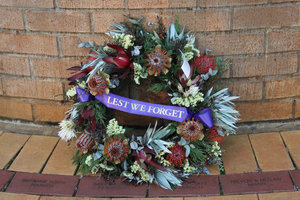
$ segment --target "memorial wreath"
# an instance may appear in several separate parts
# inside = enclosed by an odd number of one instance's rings
[[[192,175],[209,172],[205,165],[222,165],[220,144],[226,135],[234,134],[236,128],[235,124],[238,119],[238,112],[234,108],[233,100],[239,97],[230,96],[227,88],[223,89],[215,85],[228,65],[227,60],[216,58],[209,54],[210,49],[202,53],[195,47],[195,36],[190,32],[185,32],[184,28],[180,26],[177,19],[175,23],[171,23],[166,31],[160,17],[155,23],[147,22],[146,29],[142,19],[129,18],[120,24],[112,24],[113,29],[107,33],[111,41],[103,45],[96,45],[92,42],[81,43],[78,47],[86,47],[91,49],[89,55],[83,61],[81,65],[69,68],[75,73],[68,79],[72,87],[64,94],[68,100],[74,101],[65,118],[60,124],[59,136],[64,140],[69,141],[74,138],[78,150],[74,157],[74,163],[79,165],[79,169],[83,174],[92,173],[97,173],[105,177],[121,177],[135,183],[155,183],[164,188],[171,189],[181,185],[183,180]],[[152,80],[151,85],[146,92],[161,93],[167,94],[171,105],[163,105],[139,101],[116,95],[112,93],[125,79],[139,87],[140,83],[144,79]],[[114,109],[134,114],[148,116],[170,120],[168,125],[157,129],[157,123],[150,125],[143,136],[136,135],[134,130],[121,126],[115,117],[110,117],[109,109]]]

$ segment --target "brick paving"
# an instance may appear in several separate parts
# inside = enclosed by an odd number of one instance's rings
[[[222,158],[224,163],[225,174],[219,175],[218,166],[207,166],[212,175],[203,175],[191,178],[184,182],[183,187],[171,191],[163,190],[155,185],[146,185],[136,186],[124,183],[117,179],[113,182],[107,182],[94,176],[82,177],[75,173],[77,166],[72,165],[71,158],[75,150],[74,145],[60,140],[56,137],[40,136],[32,135],[32,136],[13,133],[0,133],[0,200],[13,200],[17,199],[32,200],[63,200],[100,199],[104,200],[121,198],[125,197],[138,200],[148,199],[155,200],[161,199],[172,200],[241,200],[296,200],[300,199],[300,171],[298,167],[300,163],[300,130],[292,131],[230,136],[225,139],[221,146],[225,151]]]

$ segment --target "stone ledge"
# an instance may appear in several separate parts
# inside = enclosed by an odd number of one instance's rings
[[[261,133],[274,132],[294,130],[300,130],[300,118],[295,120],[270,121],[262,122],[256,122],[242,123],[238,124],[238,134],[248,134]],[[0,130],[4,132],[9,132],[38,135],[57,136],[59,129],[58,125],[47,125],[24,122],[17,120],[10,121],[6,120],[0,120]],[[146,127],[144,128],[138,128],[142,131],[146,131]]]

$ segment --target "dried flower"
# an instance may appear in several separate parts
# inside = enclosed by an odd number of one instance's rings
[[[89,80],[88,85],[89,89],[91,94],[95,96],[98,94],[102,95],[103,92],[106,92],[107,95],[109,92],[109,86],[110,82],[109,79],[109,75],[106,74],[102,72],[99,72],[101,73],[95,75]]]
[[[124,130],[123,126],[118,125],[118,121],[114,118],[110,120],[108,125],[107,128],[106,132],[108,136],[119,135],[123,135],[125,132],[125,128]]]
[[[90,134],[89,134],[85,131],[77,138],[76,143],[77,148],[81,150],[82,151],[87,151],[91,149],[95,144],[95,142],[93,138],[92,138]]]
[[[203,127],[201,123],[197,120],[198,121],[194,121],[194,117],[192,120],[188,120],[184,122],[182,122],[179,126],[177,130],[178,132],[185,140],[193,142],[198,140],[202,140],[204,136],[204,135],[202,131]]]
[[[75,131],[75,127],[76,125],[73,120],[62,120],[59,124],[59,125],[61,129],[58,134],[59,137],[63,140],[68,141],[73,138],[76,137]]]
[[[159,73],[163,72],[165,75],[167,72],[171,65],[170,66],[171,61],[170,57],[167,55],[167,51],[166,50],[162,50],[160,45],[157,45],[154,52],[152,52],[147,55],[149,57],[146,59],[147,63],[146,65],[148,68],[147,72],[151,75],[155,74],[154,75],[156,76],[161,74]]]
[[[114,163],[117,164],[121,163],[128,155],[129,151],[129,146],[127,140],[122,138],[123,137],[112,136],[107,139],[104,144],[104,151],[103,153],[104,155],[109,161]]]

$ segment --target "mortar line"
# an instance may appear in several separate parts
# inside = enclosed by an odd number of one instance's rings
[[[2,77],[0,78],[2,89],[3,96],[4,95],[6,95],[6,89],[4,84],[5,84],[4,78]]]
[[[262,170],[260,167],[258,160],[256,156],[254,148],[252,144],[252,142],[250,138],[249,134],[247,134],[248,138],[252,151],[253,154],[257,165],[257,172],[261,172]]]
[[[36,118],[37,113],[36,115],[36,109],[33,103],[31,103],[32,119],[33,120],[31,121],[36,122],[37,116]]]
[[[60,36],[56,36],[57,46],[58,50],[57,48],[59,55],[58,56],[59,58],[63,58],[64,57],[62,49],[61,39]]]
[[[234,20],[233,22],[234,14],[234,9],[232,6],[230,9],[231,13],[230,11],[230,30],[233,30],[233,24]]]
[[[218,182],[219,186],[220,196],[223,195],[224,195],[224,194],[221,182],[221,177],[220,179],[221,175],[218,175]]]
[[[262,82],[262,99],[260,100],[264,101],[266,98],[266,82],[264,79]]]
[[[128,4],[128,0],[124,0],[123,3],[125,11],[129,11]]]
[[[31,79],[34,80],[34,71],[32,61],[30,57],[29,56],[27,57],[29,65],[30,75]]]
[[[55,10],[58,10],[59,7],[58,0],[53,0],[53,5]]]
[[[17,173],[18,172],[14,172],[14,173],[13,175],[10,179],[5,185],[1,191],[0,189],[0,191],[5,192],[10,184],[11,182],[14,178]]]
[[[28,138],[18,151],[10,160],[3,169],[6,170],[8,170],[17,157],[20,153],[31,137],[30,135]]]
[[[289,171],[288,175],[289,173],[289,176],[294,188],[294,191],[299,191],[299,189],[295,182],[294,181]]]
[[[285,142],[285,141],[282,136],[281,132],[280,130],[279,134],[282,141],[286,150],[286,151],[288,154],[292,162],[294,168],[297,169],[298,169],[298,168],[289,150]]]
[[[94,13],[92,12],[89,13],[90,27],[90,31],[92,34],[93,36],[94,32]]]
[[[293,99],[292,108],[292,118],[295,118],[296,116],[296,99]]]
[[[28,27],[28,23],[27,19],[26,10],[23,10],[22,13],[23,17],[23,21],[24,27],[26,31],[26,32],[30,32]]]
[[[300,54],[298,51],[297,56],[297,64],[298,68],[297,66],[297,72],[300,73]]]
[[[56,143],[50,154],[43,165],[40,171],[39,170],[39,174],[43,174],[42,173],[48,162],[53,153],[57,146],[60,140],[60,138]]]
[[[75,197],[78,191],[78,189],[81,179],[82,178],[78,177],[78,180],[76,185],[74,189],[74,191],[72,195],[72,197]]]
[[[264,35],[264,53],[267,54],[268,48],[268,34],[265,30]]]

